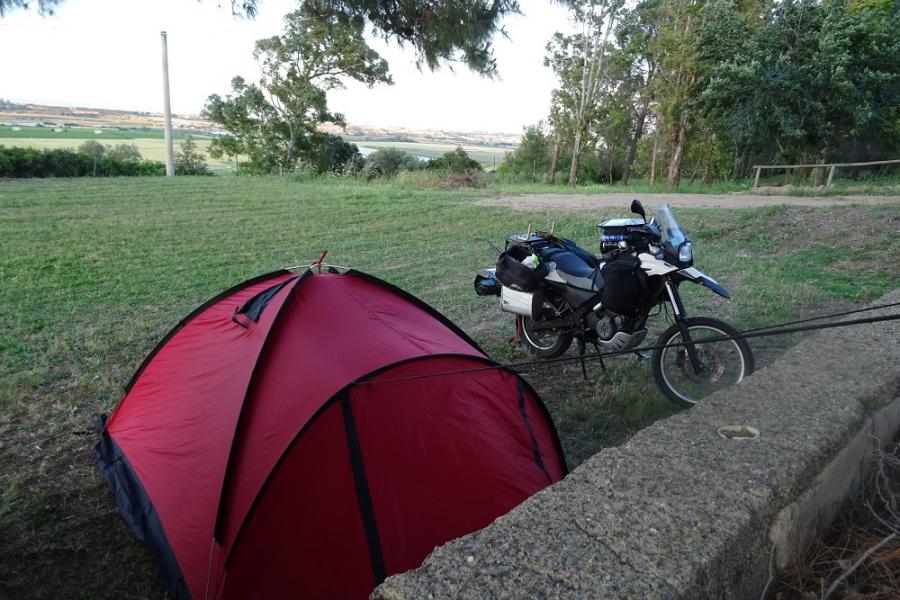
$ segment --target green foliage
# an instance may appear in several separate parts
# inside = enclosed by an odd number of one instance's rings
[[[504,33],[501,22],[506,15],[519,13],[519,0],[455,0],[447,2],[435,2],[431,0],[406,0],[399,2],[392,0],[304,0],[300,6],[310,19],[321,21],[337,21],[344,25],[362,28],[367,24],[385,39],[394,39],[402,45],[409,44],[416,50],[419,64],[435,71],[443,61],[461,61],[474,71],[492,77],[498,69],[493,55],[492,44],[496,35]],[[52,14],[53,9],[64,0],[0,0],[0,16],[13,9],[37,6],[41,14]],[[260,0],[231,0],[232,12],[237,16],[255,17]]]
[[[587,107],[582,106],[595,36],[556,34],[548,45],[545,63],[553,69],[559,80],[548,119],[553,157],[561,151],[560,167],[567,152],[577,155],[579,146],[605,166],[606,180],[620,176],[624,182],[632,171],[647,176],[655,159],[655,177],[677,186],[682,175],[706,180],[746,177],[752,164],[834,162],[851,162],[895,158],[900,149],[900,13],[892,0],[850,0],[835,2],[800,0],[768,4],[760,0],[642,0],[622,11],[595,82],[599,91]],[[598,177],[597,163],[579,170],[580,176]],[[588,2],[572,11],[575,19],[592,3]],[[653,147],[644,137],[646,131],[652,134]],[[507,165],[509,173],[522,171]]]
[[[339,136],[325,133],[320,133],[311,137],[311,149],[305,157],[305,164],[318,174],[331,173],[339,174],[345,171],[352,173],[358,172],[362,167],[361,156],[356,145],[348,142]]]
[[[92,146],[93,155],[66,149],[38,149],[0,146],[0,178],[30,178],[99,176],[104,177],[165,175],[165,167],[163,163],[152,161],[137,161],[98,154]]]
[[[367,156],[365,160],[365,165],[362,170],[362,174],[366,177],[370,179],[377,177],[392,177],[400,171],[413,171],[421,168],[421,164],[417,157],[407,152],[393,148],[384,148],[376,151]]]
[[[821,3],[811,0],[777,4],[767,25],[755,28],[748,38],[744,24],[749,18],[728,5],[711,6],[698,41],[712,67],[700,103],[719,135],[732,138],[740,151],[769,155],[774,160],[813,162],[816,158],[833,159],[858,158],[848,146],[872,146],[885,150],[898,150],[898,141],[892,130],[896,123],[896,108],[900,103],[900,37],[896,36],[900,18],[868,7],[852,13],[840,3]]]
[[[135,144],[118,144],[114,146],[106,148],[106,156],[115,160],[122,161],[126,160],[137,161],[141,161],[143,158],[140,152]]]
[[[210,175],[205,160],[205,155],[197,149],[197,145],[192,136],[187,135],[180,145],[179,149],[175,154],[175,175]]]
[[[106,155],[106,147],[99,142],[92,140],[88,140],[80,145],[78,149],[79,153],[89,158],[92,162],[92,174],[97,177],[97,169],[99,161]]]
[[[426,163],[425,168],[431,170],[443,171],[448,173],[459,174],[474,172],[479,172],[483,170],[480,163],[469,156],[460,145],[455,150],[447,152],[442,157],[431,159]]]
[[[406,0],[399,2],[392,0],[305,0],[303,8],[316,17],[335,18],[344,23],[362,24],[367,22],[386,39],[395,38],[402,44],[407,43],[415,48],[419,56],[419,64],[434,70],[444,61],[460,60],[473,70],[484,75],[493,75],[497,68],[492,49],[494,35],[502,31],[500,22],[505,15],[519,13],[518,0],[456,0],[445,2],[435,2],[431,0]]]
[[[333,17],[320,19],[311,17],[307,9],[303,9],[286,15],[284,32],[280,35],[257,41],[254,54],[261,68],[259,84],[248,83],[239,76],[232,80],[232,93],[225,98],[215,94],[208,98],[203,115],[229,132],[227,136],[214,139],[209,152],[212,157],[248,157],[240,171],[257,174],[290,173],[302,164],[322,165],[327,170],[335,170],[326,159],[314,156],[322,148],[335,149],[334,143],[326,143],[317,126],[327,123],[345,126],[344,115],[328,111],[327,92],[342,87],[341,77],[351,78],[371,87],[377,83],[392,83],[386,62],[365,43],[362,22],[344,23]],[[353,154],[345,149],[332,155],[349,157]]]
[[[539,180],[550,169],[551,155],[550,143],[545,133],[543,124],[539,123],[525,128],[519,145],[513,152],[507,153],[502,164],[497,168],[498,174],[525,175]]]
[[[106,147],[99,142],[92,140],[88,140],[80,145],[78,148],[78,153],[82,154],[96,161],[102,158],[106,155]]]

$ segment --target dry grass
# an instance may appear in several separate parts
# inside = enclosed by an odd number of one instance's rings
[[[875,471],[858,499],[839,518],[837,522],[822,539],[811,547],[782,574],[775,596],[779,600],[897,600],[900,596],[900,442],[896,442],[889,449],[876,451]]]

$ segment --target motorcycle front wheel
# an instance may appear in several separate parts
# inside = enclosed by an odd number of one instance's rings
[[[554,358],[563,354],[570,347],[574,335],[571,331],[563,332],[557,329],[534,330],[535,319],[528,317],[521,317],[522,333],[525,342],[532,354],[541,358]],[[545,300],[544,307],[549,314],[557,314],[561,312],[549,302]]]
[[[691,407],[708,395],[737,383],[754,371],[754,361],[751,349],[744,338],[738,337],[737,331],[727,323],[707,317],[686,318],[690,341],[697,342],[714,339],[718,341],[694,344],[700,366],[699,373],[694,369],[686,347],[678,345],[684,342],[679,324],[675,323],[661,334],[652,358],[652,365],[656,383],[669,400],[683,407]]]

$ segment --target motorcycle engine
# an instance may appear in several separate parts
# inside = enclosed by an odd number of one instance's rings
[[[606,341],[612,339],[616,332],[620,330],[624,317],[607,314],[602,316],[597,316],[597,321],[594,327],[600,340]]]

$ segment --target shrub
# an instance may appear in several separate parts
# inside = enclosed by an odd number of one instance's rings
[[[132,143],[133,144],[118,144],[106,149],[106,156],[118,160],[141,161],[143,158],[136,145]]]
[[[166,174],[164,163],[152,161],[120,160],[107,156],[95,157],[69,149],[60,149],[42,150],[30,148],[10,147],[0,146],[0,177],[17,178],[69,177],[98,176],[153,176]]]
[[[383,148],[372,153],[366,158],[363,173],[367,178],[382,177],[392,177],[400,171],[405,170],[410,171],[419,169],[421,165],[417,157],[407,152],[394,148]]]
[[[355,144],[346,142],[342,137],[326,133],[315,135],[311,140],[310,148],[302,154],[302,161],[318,174],[331,173],[341,174],[348,168],[352,172],[354,168],[359,169],[356,165],[357,157],[362,158]]]
[[[206,157],[203,153],[198,151],[192,136],[188,134],[181,143],[178,151],[175,155],[175,175],[210,175],[205,161]]]
[[[445,153],[442,157],[429,160],[426,166],[427,169],[444,171],[451,174],[465,174],[463,173],[482,171],[481,165],[467,154],[461,146],[457,146],[456,150]]]

